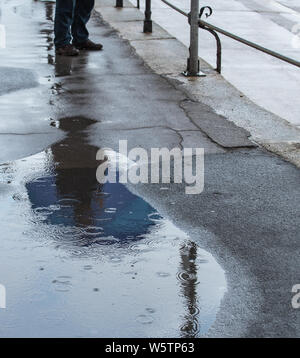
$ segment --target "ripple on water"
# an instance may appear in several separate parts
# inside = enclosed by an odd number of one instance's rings
[[[72,198],[65,198],[58,200],[58,204],[62,207],[72,207],[73,204],[77,204],[81,202],[80,200]]]
[[[93,266],[91,265],[85,265],[83,268],[84,270],[89,271],[93,269]]]
[[[194,284],[199,284],[199,282],[197,280],[197,275],[195,273],[191,273],[184,271],[179,271],[177,274],[178,281],[180,281],[182,283],[188,283],[192,281],[193,281]]]
[[[149,307],[145,309],[147,310],[146,311],[151,314],[155,313],[156,312],[155,309]]]
[[[137,320],[138,323],[145,325],[152,324],[154,322],[154,318],[153,317],[149,315],[142,314],[138,316],[136,320]]]
[[[157,272],[156,275],[162,278],[165,278],[170,276],[172,274],[165,272]]]
[[[98,226],[88,226],[86,227],[81,229],[80,232],[81,234],[86,236],[87,237],[95,237],[93,236],[99,237],[103,235],[104,229],[102,227]]]
[[[196,338],[199,334],[200,331],[199,326],[198,320],[194,318],[184,317],[189,321],[181,325],[180,329],[182,337],[183,338]]]
[[[154,212],[156,213],[152,213],[148,215],[148,219],[153,222],[155,223],[159,223],[161,221],[161,217],[158,213]]]
[[[58,276],[57,278],[52,281],[52,283],[54,286],[55,291],[62,292],[69,292],[72,287],[72,285],[71,281],[72,277],[68,276]]]
[[[115,208],[107,208],[103,210],[105,211],[103,212],[108,213],[112,213],[112,214],[116,213],[117,209]]]
[[[114,256],[110,257],[110,262],[115,263],[121,263],[122,262],[122,258],[117,256]]]

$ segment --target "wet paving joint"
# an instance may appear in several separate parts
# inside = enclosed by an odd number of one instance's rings
[[[0,63],[7,62],[13,67],[25,67],[38,74],[40,86],[1,96],[1,133],[42,133],[35,136],[1,136],[0,197],[1,242],[0,261],[1,282],[7,289],[7,310],[0,310],[0,337],[197,337],[207,334],[226,336],[284,335],[295,336],[300,325],[290,308],[289,293],[298,276],[299,246],[297,232],[299,174],[293,166],[257,148],[248,149],[249,137],[200,104],[184,103],[188,97],[167,81],[150,70],[123,39],[97,16],[90,23],[91,38],[101,38],[105,50],[101,54],[82,52],[78,58],[55,58],[53,48],[53,2],[18,0],[13,12],[9,2],[1,5],[11,37]],[[186,196],[183,185],[145,185],[99,184],[96,178],[97,161],[96,154],[99,148],[109,147],[116,150],[120,139],[128,141],[129,147],[156,148],[200,147],[205,149],[205,191],[200,195]],[[226,130],[235,131],[236,150],[230,151],[226,140]],[[214,141],[209,138],[215,134],[204,119],[209,115],[218,131]],[[20,33],[24,33],[24,42],[19,43]],[[3,112],[10,121],[3,121]],[[279,289],[274,289],[274,282],[278,283]],[[13,151],[11,141],[16,143]]]

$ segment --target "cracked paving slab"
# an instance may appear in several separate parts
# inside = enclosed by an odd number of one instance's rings
[[[226,148],[243,147],[254,147],[256,146],[253,142],[248,139],[251,135],[249,132],[242,128],[229,121],[224,117],[212,112],[211,108],[204,104],[197,102],[186,101],[181,104],[181,106],[186,112],[193,122],[199,128],[213,141],[221,146]]]

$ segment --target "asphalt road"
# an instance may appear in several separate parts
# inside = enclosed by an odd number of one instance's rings
[[[85,243],[80,246],[75,240],[67,239],[68,233],[60,230],[62,222],[53,214],[54,206],[64,197],[63,193],[73,194],[84,203],[79,207],[74,204],[74,218],[89,214],[88,200],[84,190],[94,191],[95,179],[75,179],[84,174],[91,178],[96,167],[95,154],[98,148],[109,147],[117,151],[119,140],[128,140],[128,148],[142,147],[148,150],[154,147],[181,148],[200,147],[205,149],[205,189],[200,195],[185,195],[185,184],[148,184],[128,186],[135,198],[142,198],[153,210],[178,228],[180,235],[188,235],[190,256],[195,245],[214,257],[213,267],[220,267],[226,278],[226,292],[209,330],[176,329],[178,323],[168,321],[171,316],[149,321],[149,315],[139,314],[143,329],[138,326],[130,331],[135,336],[151,335],[163,321],[173,328],[164,335],[193,336],[248,337],[300,337],[300,311],[292,308],[292,286],[299,283],[300,244],[299,229],[299,170],[291,164],[251,143],[246,132],[216,114],[210,107],[191,100],[172,83],[152,72],[124,41],[96,15],[90,23],[91,38],[101,39],[104,45],[103,53],[83,53],[76,59],[55,58],[53,51],[53,9],[50,3],[18,1],[14,13],[9,3],[2,5],[2,20],[6,23],[9,36],[6,48],[1,55],[0,66],[6,69],[3,73],[14,78],[18,71],[28,79],[28,88],[0,96],[1,116],[0,123],[1,183],[0,192],[2,199],[1,218],[3,253],[1,268],[1,280],[14,287],[19,283],[31,279],[31,274],[22,272],[22,255],[26,256],[26,265],[41,269],[33,274],[37,282],[45,282],[41,276],[54,257],[57,271],[65,271],[66,264],[75,282],[87,280],[73,268],[96,256],[111,256],[111,251],[98,251],[93,247],[89,249],[88,238],[79,233],[78,240]],[[34,235],[31,227],[33,219],[15,225],[16,217],[28,218],[28,206],[35,210],[40,204],[31,179],[38,171],[47,179],[49,161],[59,190],[54,203],[45,198],[42,207],[52,211],[47,220],[35,211],[34,222],[38,235]],[[23,311],[13,308],[13,315],[5,317],[8,331],[0,331],[3,336],[26,335],[24,328],[18,326],[18,321],[27,318]],[[69,287],[76,284],[66,276],[51,282],[67,288],[66,296],[71,302],[86,298],[83,292],[80,297]],[[55,310],[46,284],[42,284],[37,291],[50,308],[41,316],[47,320]],[[219,282],[218,269],[207,272],[209,282],[204,290],[212,286],[211,299],[215,297]],[[166,298],[174,285],[163,284],[165,295],[153,297],[152,305],[163,298],[160,308],[172,306]],[[102,282],[104,289],[111,286],[109,273],[118,262],[113,261],[102,268],[108,275]],[[114,327],[105,327],[102,322],[97,334],[104,336],[114,333]],[[143,282],[145,290],[151,279],[151,266],[138,270],[150,272]],[[70,335],[90,335],[89,329],[78,332],[70,326]],[[43,329],[39,332],[32,330],[29,335],[45,334],[50,336],[54,333]],[[152,252],[161,252],[162,257],[168,257],[168,250],[158,247]],[[114,312],[106,295],[104,301],[105,310]],[[19,266],[15,276],[9,273],[18,258]],[[38,263],[36,250],[42,250],[44,263]],[[125,264],[129,266],[137,252],[128,254]],[[85,308],[72,303],[80,318]],[[39,195],[53,183],[44,180]],[[81,229],[89,226],[91,221],[79,219]],[[39,316],[38,306],[33,304],[28,311]],[[47,153],[27,160],[23,163],[21,159],[39,153]],[[151,241],[137,249],[142,252],[152,245]],[[97,298],[89,306],[97,311]],[[190,312],[189,324],[198,319]],[[152,253],[140,260],[152,260]],[[93,262],[100,274],[101,264]],[[164,241],[162,233],[157,239],[160,244]],[[15,191],[22,186],[23,191],[17,196]],[[26,247],[34,254],[25,255]],[[12,276],[10,284],[4,275]],[[83,256],[78,247],[85,247]],[[145,328],[150,323],[154,331]],[[121,306],[124,313],[128,308]],[[119,188],[114,195],[120,195]],[[91,323],[96,327],[99,321]],[[9,241],[10,231],[13,239]]]

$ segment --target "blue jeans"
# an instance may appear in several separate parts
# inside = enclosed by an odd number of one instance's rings
[[[90,16],[94,6],[95,0],[56,0],[56,5],[55,18],[54,29],[55,37],[54,42],[56,47],[60,47],[67,44],[70,44],[73,37],[73,42],[77,43],[81,43],[85,42],[88,38],[89,34],[86,25],[90,18]]]

